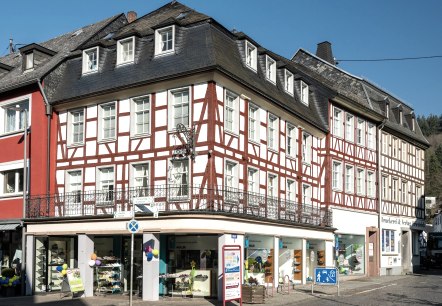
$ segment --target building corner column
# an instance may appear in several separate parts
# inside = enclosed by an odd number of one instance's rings
[[[81,297],[92,297],[93,295],[94,272],[94,268],[89,266],[89,261],[91,260],[91,256],[94,252],[94,243],[93,236],[88,235],[84,234],[78,234],[78,248],[77,252],[78,260],[78,266],[83,283],[84,289],[85,289],[84,293]]]
[[[25,295],[32,295],[33,293],[34,281],[34,275],[35,255],[34,257],[35,251],[35,242],[34,235],[27,234],[24,239],[26,239],[26,258],[25,277],[26,275],[25,284]]]
[[[154,249],[160,250],[160,236],[157,232],[156,234],[150,233],[143,233],[143,261],[142,267],[143,267],[142,290],[142,301],[159,301],[159,270],[160,262],[159,257],[153,257],[149,262],[146,258],[147,254],[146,250],[150,247]],[[133,279],[134,283],[136,280],[134,277]]]

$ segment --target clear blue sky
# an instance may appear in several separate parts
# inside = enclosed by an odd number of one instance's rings
[[[235,29],[245,32],[266,48],[290,59],[300,47],[313,53],[316,49],[316,44],[326,40],[332,43],[334,56],[338,59],[366,59],[397,58],[427,56],[442,56],[442,0],[413,1],[409,0],[372,0],[368,1],[344,0],[206,0],[181,0],[180,2],[215,19],[229,29]],[[134,10],[141,16],[169,2],[165,0],[17,0],[2,2],[0,24],[0,55],[6,55],[9,38],[13,38],[15,43],[25,44],[42,42],[56,36],[120,13]],[[416,60],[375,62],[340,62],[339,67],[355,75],[363,77],[386,90],[414,108],[417,115],[442,114],[442,100],[440,92],[442,88],[442,58]]]

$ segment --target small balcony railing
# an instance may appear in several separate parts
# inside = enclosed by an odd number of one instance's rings
[[[134,209],[137,214],[150,214],[149,207],[156,207],[160,214],[185,213],[220,214],[242,217],[256,218],[293,223],[332,227],[332,212],[326,207],[322,207],[288,201],[275,197],[270,197],[233,188],[223,189],[223,187],[209,188],[203,188],[199,186],[179,185],[156,185],[145,188],[133,188],[117,190],[74,192],[53,194],[49,196],[32,196],[27,200],[26,218],[30,219],[99,216],[112,216],[116,213],[123,212],[130,212]]]

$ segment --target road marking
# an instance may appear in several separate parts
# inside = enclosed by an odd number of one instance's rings
[[[347,297],[351,296],[356,295],[367,293],[373,291],[386,288],[388,287],[398,285],[395,283],[387,285],[384,286],[371,289],[366,290],[359,292],[349,295],[344,295]]]

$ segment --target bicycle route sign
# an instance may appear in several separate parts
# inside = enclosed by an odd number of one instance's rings
[[[138,221],[133,219],[134,220],[130,220],[127,224],[127,228],[130,233],[134,234],[138,232],[140,228]]]

